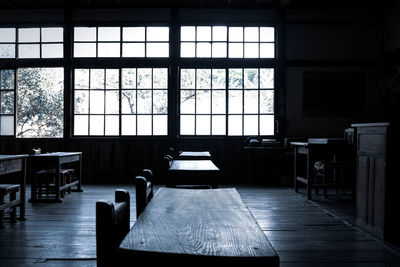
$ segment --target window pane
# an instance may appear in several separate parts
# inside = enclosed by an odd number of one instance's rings
[[[212,40],[215,41],[227,41],[227,27],[223,26],[214,26],[212,29]]]
[[[6,116],[2,115],[1,117],[0,115],[0,135],[14,135],[14,116]]]
[[[152,112],[152,105],[151,90],[138,90],[137,93],[137,112],[140,114],[151,114]]]
[[[42,42],[63,42],[63,28],[59,27],[55,27],[57,28],[43,28],[41,29],[42,33]]]
[[[256,115],[245,115],[244,118],[244,135],[258,135],[258,116]]]
[[[181,88],[184,89],[194,89],[195,87],[195,70],[193,69],[182,69],[181,72]]]
[[[181,41],[195,41],[195,35],[196,31],[194,26],[182,26],[181,29]]]
[[[64,72],[63,68],[20,68],[18,71],[18,99],[17,130],[17,137],[54,138],[63,136],[64,111]]]
[[[93,89],[104,89],[104,69],[91,69],[90,72],[90,88]]]
[[[15,44],[0,44],[0,58],[15,58]]]
[[[104,116],[102,115],[91,115],[90,118],[90,135],[104,135]]]
[[[256,89],[259,87],[258,82],[258,69],[244,69],[244,88],[247,89]]]
[[[180,134],[183,135],[194,135],[195,131],[195,116],[193,115],[181,115],[180,118]]]
[[[243,27],[229,27],[229,41],[233,41],[235,42],[237,41],[242,42],[243,40]]]
[[[4,90],[13,90],[15,87],[14,82],[15,84],[15,79],[14,70],[0,70],[0,78],[1,76],[0,84],[0,88]]]
[[[197,90],[196,93],[196,113],[201,114],[209,114],[211,111],[211,99],[210,90]]]
[[[18,29],[18,42],[21,43],[27,43],[25,42],[32,43],[36,43],[40,42],[40,29],[38,28],[20,28],[22,29]]]
[[[245,47],[244,56],[246,58],[258,58],[259,56],[259,44],[257,43],[245,43]]]
[[[75,89],[88,89],[89,87],[89,70],[87,69],[75,69],[75,81],[74,85]]]
[[[123,45],[122,56],[125,57],[145,57],[145,44],[143,43],[124,43]]]
[[[226,73],[225,69],[213,69],[212,72],[212,88],[215,89],[225,89],[226,87]]]
[[[260,118],[260,135],[274,135],[274,116],[272,115],[261,115]]]
[[[260,69],[260,88],[274,88],[274,70],[273,68],[270,68],[266,69]]]
[[[258,90],[245,90],[244,93],[244,113],[248,114],[251,113],[258,113]]]
[[[226,110],[226,95],[224,90],[213,90],[212,93],[212,113],[215,114],[225,114]]]
[[[96,44],[94,43],[75,43],[74,46],[74,57],[84,57],[88,58],[92,57],[96,57]]]
[[[62,58],[63,56],[63,44],[43,44],[42,47],[42,58]]]
[[[121,127],[122,135],[136,135],[136,116],[134,115],[125,115],[121,116],[122,123]]]
[[[40,45],[38,44],[27,44],[25,45],[18,45],[18,52],[19,58],[40,58]]]
[[[135,89],[136,87],[136,69],[134,68],[131,68],[127,69],[122,69],[122,88],[127,89]]]
[[[228,112],[231,114],[241,114],[243,111],[242,95],[242,91],[231,90],[227,93],[229,94],[228,105]]]
[[[275,53],[274,44],[272,43],[261,43],[260,46],[260,58],[273,58],[275,57]]]
[[[191,114],[195,113],[195,90],[181,90],[181,97],[180,112],[185,114],[186,113],[191,113]]]
[[[106,72],[106,89],[119,89],[119,69],[107,69]]]
[[[197,80],[196,87],[198,89],[210,89],[211,87],[211,70],[209,69],[197,69],[197,73],[196,80]]]
[[[226,119],[224,115],[216,115],[212,116],[212,135],[225,135],[226,133]]]
[[[147,27],[147,41],[169,41],[169,28],[167,27]]]
[[[75,115],[74,118],[74,135],[88,135],[88,116],[86,115]]]
[[[167,68],[154,68],[153,71],[153,88],[162,89],[167,89],[168,87],[168,77]]]
[[[14,114],[14,91],[1,91],[0,94],[0,114]]]
[[[227,56],[227,44],[225,43],[213,43],[212,46],[212,57],[215,58],[226,58]]]
[[[263,42],[274,42],[275,38],[274,37],[274,28],[272,27],[260,27],[260,41]]]
[[[106,91],[106,114],[118,114],[119,112],[119,91],[115,90],[111,90],[113,91]]]
[[[120,41],[120,27],[99,27],[98,30],[98,41]]]
[[[206,58],[211,57],[211,44],[209,43],[197,43],[197,57],[201,57]]]
[[[104,112],[104,91],[93,90],[91,91],[90,92],[90,113],[93,114],[103,114]]]
[[[241,43],[229,43],[229,58],[243,58],[243,44]]]
[[[89,95],[88,91],[84,91],[80,90],[79,91],[75,91],[75,95],[74,112],[76,114],[88,114],[89,112]]]
[[[105,135],[109,135],[107,136],[114,135],[119,135],[119,116],[105,116]]]
[[[261,90],[260,93],[260,113],[273,113],[274,111],[274,91],[272,90]]]
[[[137,69],[137,88],[144,89],[151,89],[152,87],[152,69],[150,68],[141,68]]]
[[[98,46],[98,57],[120,57],[120,43],[99,43]]]
[[[181,43],[181,57],[195,57],[195,43]]]
[[[244,31],[245,36],[244,41],[247,42],[258,42],[259,38],[259,36],[258,27],[245,27]]]
[[[196,135],[210,135],[210,130],[211,126],[210,117],[209,115],[199,115],[201,116],[196,116]]]
[[[74,30],[74,41],[96,41],[96,27],[75,27]]]
[[[147,49],[147,57],[169,57],[169,44],[167,43],[147,43],[146,47]]]
[[[242,69],[229,69],[229,89],[239,89],[243,88],[243,84]]]
[[[15,42],[16,40],[16,29],[14,28],[0,28],[0,42]]]
[[[198,26],[197,29],[197,41],[211,41],[211,27],[207,26]]]
[[[138,115],[137,118],[137,134],[140,135],[151,135],[152,133],[152,120],[151,115]]]
[[[155,115],[157,116],[153,116],[153,135],[167,135],[168,133],[168,116],[164,115]]]
[[[136,112],[136,90],[122,90],[122,113],[125,114],[135,114]]]
[[[123,41],[145,41],[145,27],[124,27],[123,30]]]
[[[229,115],[228,118],[228,135],[233,136],[238,135],[242,135],[242,115]]]
[[[168,97],[167,90],[154,90],[153,93],[153,113],[156,114],[167,114],[168,112]]]

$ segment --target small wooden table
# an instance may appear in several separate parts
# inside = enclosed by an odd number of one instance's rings
[[[209,151],[183,151],[178,155],[178,159],[185,160],[209,160],[211,159],[211,155]]]
[[[78,188],[72,191],[79,192],[84,192],[81,188],[82,170],[82,152],[53,152],[51,153],[42,154],[34,155],[30,155],[30,176],[32,185],[31,188],[31,198],[28,202],[62,202],[62,199],[60,197],[61,191],[68,187],[74,186],[75,184]],[[39,170],[43,170],[44,169],[55,169],[55,184],[56,190],[54,199],[41,198],[37,198],[36,193],[35,173]],[[60,177],[60,170],[63,164],[71,163],[76,162],[75,172],[77,176],[77,180],[67,185],[61,186]]]
[[[26,178],[27,162],[28,154],[22,154],[18,155],[0,155],[0,176],[6,174],[20,172],[19,178],[20,188],[20,203],[19,205],[20,209],[20,213],[19,220],[25,220],[25,210],[26,188]]]
[[[279,266],[279,257],[237,192],[235,188],[204,190],[160,188],[140,216],[120,245],[120,253],[125,262],[139,262],[139,259],[145,259],[146,264],[162,260],[163,265],[170,263],[180,264],[185,263],[218,263],[222,264],[233,263],[239,263],[248,266],[255,264],[259,266]]]
[[[307,142],[291,142],[291,144],[294,149],[294,186],[295,192],[298,192],[298,182],[306,184],[307,188],[307,197],[310,201],[311,197],[311,193],[313,185],[311,180],[313,173],[313,167],[316,160],[322,160],[327,159],[334,160],[338,154],[343,154],[348,143],[347,139],[341,138],[309,138]],[[302,175],[299,171],[299,159],[301,155],[305,155],[305,164],[301,167],[306,168]]]
[[[218,174],[220,170],[211,160],[173,160],[171,165],[168,171],[168,187],[174,187],[182,181],[185,180],[186,184],[190,184],[194,185],[203,184],[201,185],[208,184],[213,188],[218,188]]]

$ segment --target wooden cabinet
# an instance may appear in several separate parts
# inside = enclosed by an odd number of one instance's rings
[[[389,170],[391,150],[390,143],[390,127],[389,123],[370,123],[366,124],[353,124],[352,127],[357,127],[357,173],[356,196],[356,204],[357,224],[373,234],[385,240],[389,240],[393,241],[398,239],[398,235],[399,219],[396,218],[397,208],[393,209],[393,205],[397,206],[399,189],[396,185],[398,182],[393,183],[393,179],[398,178],[393,176]]]

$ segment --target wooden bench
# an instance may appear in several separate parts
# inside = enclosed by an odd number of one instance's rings
[[[118,189],[115,192],[115,203],[107,200],[98,200],[96,203],[96,244],[97,266],[118,266],[117,254],[119,245],[125,236],[129,232],[130,226],[130,196],[128,190]]]
[[[142,176],[136,176],[135,179],[136,201],[136,210],[137,218],[139,217],[141,213],[144,209],[149,201],[152,199],[153,195],[153,184],[152,180],[153,174],[151,170],[149,169],[144,169],[142,172]]]
[[[11,209],[10,216],[10,222],[16,222],[16,210],[17,206],[19,206],[21,202],[20,198],[17,199],[17,193],[20,189],[21,186],[18,184],[0,184],[0,228],[4,228],[4,213],[6,209]],[[5,195],[10,194],[9,202],[5,202]]]

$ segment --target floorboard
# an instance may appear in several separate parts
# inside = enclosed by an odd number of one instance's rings
[[[277,252],[280,257],[281,266],[285,267],[322,266],[326,267],[335,266],[353,267],[400,266],[400,255],[397,250],[378,240],[353,224],[352,206],[342,202],[335,206],[335,200],[323,200],[315,198],[311,201],[307,200],[304,192],[296,194],[292,188],[237,186],[237,190]],[[95,202],[100,199],[114,200],[114,190],[118,188],[128,189],[131,194],[131,226],[135,223],[136,216],[134,187],[130,185],[85,185],[83,193],[74,192],[64,198],[63,203],[27,203],[27,220],[13,224],[5,221],[6,229],[0,229],[0,266],[96,266],[95,218]]]

